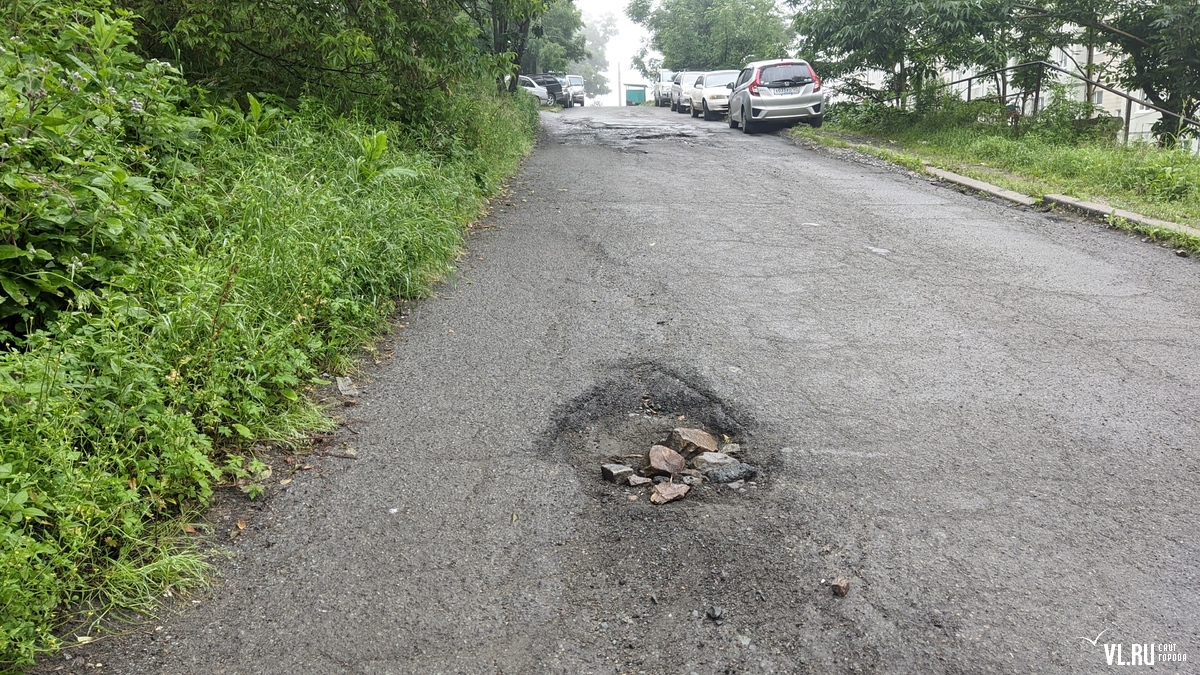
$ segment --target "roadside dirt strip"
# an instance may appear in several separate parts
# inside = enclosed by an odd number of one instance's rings
[[[544,115],[544,136],[522,172],[472,237],[455,278],[415,307],[393,339],[394,357],[356,376],[358,406],[338,408],[352,428],[336,441],[357,459],[319,458],[249,519],[212,593],[185,600],[183,611],[120,638],[102,640],[42,664],[45,671],[145,673],[1094,673],[1120,661],[1156,659],[1156,672],[1186,672],[1200,657],[1200,272],[1197,262],[1072,216],[1008,208],[869,161],[853,161],[797,147],[772,133],[752,136],[656,108],[576,109]],[[754,468],[727,483],[712,477],[717,462]]]

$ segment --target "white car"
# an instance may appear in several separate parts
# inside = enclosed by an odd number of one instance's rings
[[[671,88],[671,110],[681,113],[687,112],[687,108],[690,104],[691,89],[694,85],[696,80],[705,73],[698,71],[683,71],[676,74],[673,80]]]
[[[653,90],[654,102],[656,107],[664,107],[670,105],[671,101],[671,89],[674,72],[666,69],[660,69],[658,78],[653,85]]]
[[[580,75],[567,75],[566,78],[571,86],[569,87],[572,99],[574,105],[584,106],[586,101],[585,94],[585,81]]]
[[[689,107],[692,117],[698,117],[701,113],[707,121],[719,119],[729,108],[729,98],[730,90],[728,85],[734,82],[739,74],[739,70],[721,70],[707,73],[697,78],[691,91],[691,98]]]
[[[804,122],[816,128],[823,124],[825,94],[822,81],[809,63],[799,59],[777,59],[750,63],[743,68],[735,82],[731,85],[730,106],[728,121],[730,128],[736,128],[740,125],[744,133],[751,134],[764,123],[775,121],[791,123]]]
[[[546,88],[537,84],[531,79],[525,76],[518,77],[518,84],[523,90],[536,97],[540,105],[551,105],[553,102],[551,97]]]

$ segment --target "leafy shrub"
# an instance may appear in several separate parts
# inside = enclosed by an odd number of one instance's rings
[[[1117,132],[1121,124],[1120,120],[1106,115],[1097,116],[1097,107],[1089,101],[1081,101],[1074,99],[1066,87],[1056,83],[1051,89],[1050,102],[1041,110],[1026,127],[1030,134],[1051,144],[1068,145],[1087,141],[1096,142],[1115,142]]]
[[[162,243],[148,223],[156,211],[170,205],[159,191],[165,162],[198,142],[198,121],[177,113],[185,85],[168,63],[141,60],[131,49],[135,39],[129,22],[86,7],[67,7],[59,3],[20,2],[6,18],[11,37],[0,48],[0,341],[12,341],[31,328],[40,326],[65,307],[88,307],[101,284],[118,282],[131,271],[129,260]]]
[[[826,119],[836,125],[850,129],[883,133],[908,126],[915,117],[914,113],[905,109],[883,103],[868,101],[855,102],[839,101],[827,105]]]

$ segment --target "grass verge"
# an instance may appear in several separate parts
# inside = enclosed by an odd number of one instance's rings
[[[821,131],[798,127],[793,133],[827,145],[845,144],[916,170],[922,162],[1039,198],[1048,193],[1068,194],[1081,199],[1103,202],[1148,216],[1200,228],[1200,157],[1182,151],[1141,144],[1121,145],[1109,140],[1110,125],[1096,127],[1107,129],[1104,133],[1087,134],[1088,127],[1062,114],[1065,103],[1058,101],[1043,120],[1026,121],[1026,130],[1018,136],[1002,122],[1003,114],[987,108],[987,104],[966,104],[943,100],[924,112],[900,111],[870,104],[831,106],[827,124]]]
[[[449,99],[441,129],[412,129],[389,121],[341,117],[310,101],[293,112],[254,105],[249,116],[236,109],[208,109],[205,137],[193,152],[164,157],[154,181],[163,199],[148,212],[147,238],[121,275],[98,287],[87,308],[71,305],[0,357],[0,669],[21,667],[60,646],[56,628],[80,618],[98,617],[116,608],[147,610],[166,590],[185,591],[203,583],[204,557],[183,540],[183,520],[210,499],[214,485],[239,481],[253,498],[262,464],[252,454],[256,443],[292,443],[328,422],[304,391],[324,383],[321,372],[344,372],[385,323],[400,299],[419,297],[450,270],[462,243],[462,233],[529,150],[537,122],[534,102],[498,95],[484,83]]]

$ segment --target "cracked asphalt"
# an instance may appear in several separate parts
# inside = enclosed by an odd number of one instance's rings
[[[357,377],[363,392],[338,440],[358,450],[358,460],[325,458],[259,508],[223,563],[216,587],[173,616],[48,660],[44,670],[135,673],[879,673],[1094,672],[1107,668],[1104,644],[1156,644],[1162,672],[1188,672],[1200,658],[1200,266],[1166,249],[1076,218],[988,202],[870,160],[799,147],[778,134],[748,135],[660,108],[580,108],[544,115],[540,144],[468,243],[457,276],[415,307],[393,339],[395,355]],[[742,491],[706,486],[680,503],[652,507],[643,492],[601,483],[598,466],[608,454],[641,451],[682,417],[739,440],[762,476]],[[839,574],[851,581],[847,597],[833,596],[829,583]],[[1170,643],[1188,662],[1161,662]],[[713,605],[725,612],[722,626],[705,617]]]

